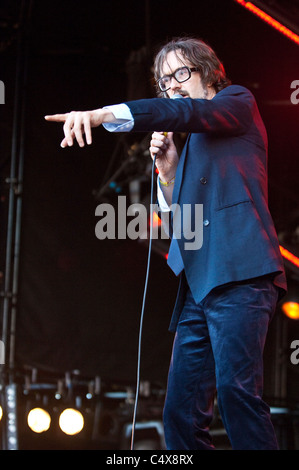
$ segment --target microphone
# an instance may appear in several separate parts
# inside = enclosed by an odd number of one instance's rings
[[[181,94],[177,93],[178,94],[174,94],[171,98],[172,99],[183,99],[183,96]]]

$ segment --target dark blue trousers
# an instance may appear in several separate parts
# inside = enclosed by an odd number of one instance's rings
[[[245,282],[233,283],[212,290],[200,304],[196,304],[189,289],[180,318],[174,341],[164,412],[165,437],[167,449],[178,450],[214,449],[209,431],[209,426],[213,416],[213,407],[216,392],[218,405],[222,420],[233,449],[244,450],[272,450],[278,448],[268,405],[262,400],[263,382],[263,352],[268,326],[276,307],[278,292],[269,277],[260,277]]]

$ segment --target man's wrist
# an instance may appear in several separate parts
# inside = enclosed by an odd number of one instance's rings
[[[162,184],[170,181],[175,178],[176,173],[176,169],[177,168],[173,169],[169,172],[165,173],[159,172],[159,178]]]
[[[172,178],[168,179],[170,178],[164,178],[159,175],[160,184],[164,187],[167,187],[172,185],[173,183],[174,185],[175,179],[175,174]]]
[[[109,109],[105,108],[101,108],[97,110],[100,113],[101,117],[102,123],[110,123],[115,121],[115,117],[114,115]]]

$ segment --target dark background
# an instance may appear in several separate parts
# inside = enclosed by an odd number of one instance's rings
[[[299,107],[290,102],[291,82],[299,78],[298,46],[232,1],[156,0],[98,1],[42,0],[33,2],[22,40],[22,53],[27,55],[28,72],[21,88],[22,98],[25,102],[24,177],[19,286],[17,315],[16,368],[33,367],[56,375],[75,370],[84,377],[97,376],[112,382],[135,382],[138,332],[147,261],[147,247],[137,241],[123,240],[97,240],[94,230],[96,225],[95,208],[101,202],[95,199],[94,191],[100,188],[109,171],[110,176],[128,157],[125,149],[149,136],[132,134],[128,136],[110,134],[101,128],[94,131],[92,147],[61,149],[62,130],[60,125],[45,122],[43,116],[52,113],[91,109],[128,100],[154,96],[151,69],[153,55],[160,44],[175,36],[194,35],[209,43],[224,63],[227,74],[233,82],[248,87],[255,95],[268,131],[269,141],[269,204],[278,233],[289,233],[298,217],[299,186],[298,181],[298,141]],[[177,281],[167,267],[164,257],[153,251],[143,331],[141,378],[165,386],[173,336],[167,330],[176,295]],[[8,189],[4,179],[9,175],[13,133],[15,88],[18,72],[16,68],[18,47],[17,36],[22,1],[1,1],[1,29],[0,78],[5,84],[5,105],[1,105],[1,272],[5,271],[5,247],[8,204]],[[276,336],[274,330],[266,363],[272,371]],[[150,157],[140,152],[141,169],[147,167]],[[269,376],[266,382],[268,394],[273,394],[273,380]],[[128,170],[130,177],[141,170],[137,164]],[[299,328],[292,322],[292,334],[295,339]],[[143,188],[146,195],[149,191],[149,176]],[[115,200],[115,194],[106,193],[107,200]],[[121,194],[128,195],[128,186],[124,185]],[[298,253],[298,245],[292,244],[292,250]]]

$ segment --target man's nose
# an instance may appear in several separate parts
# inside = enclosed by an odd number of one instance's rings
[[[170,86],[171,90],[176,91],[174,90],[180,89],[182,85],[173,77],[171,77],[171,82]]]

